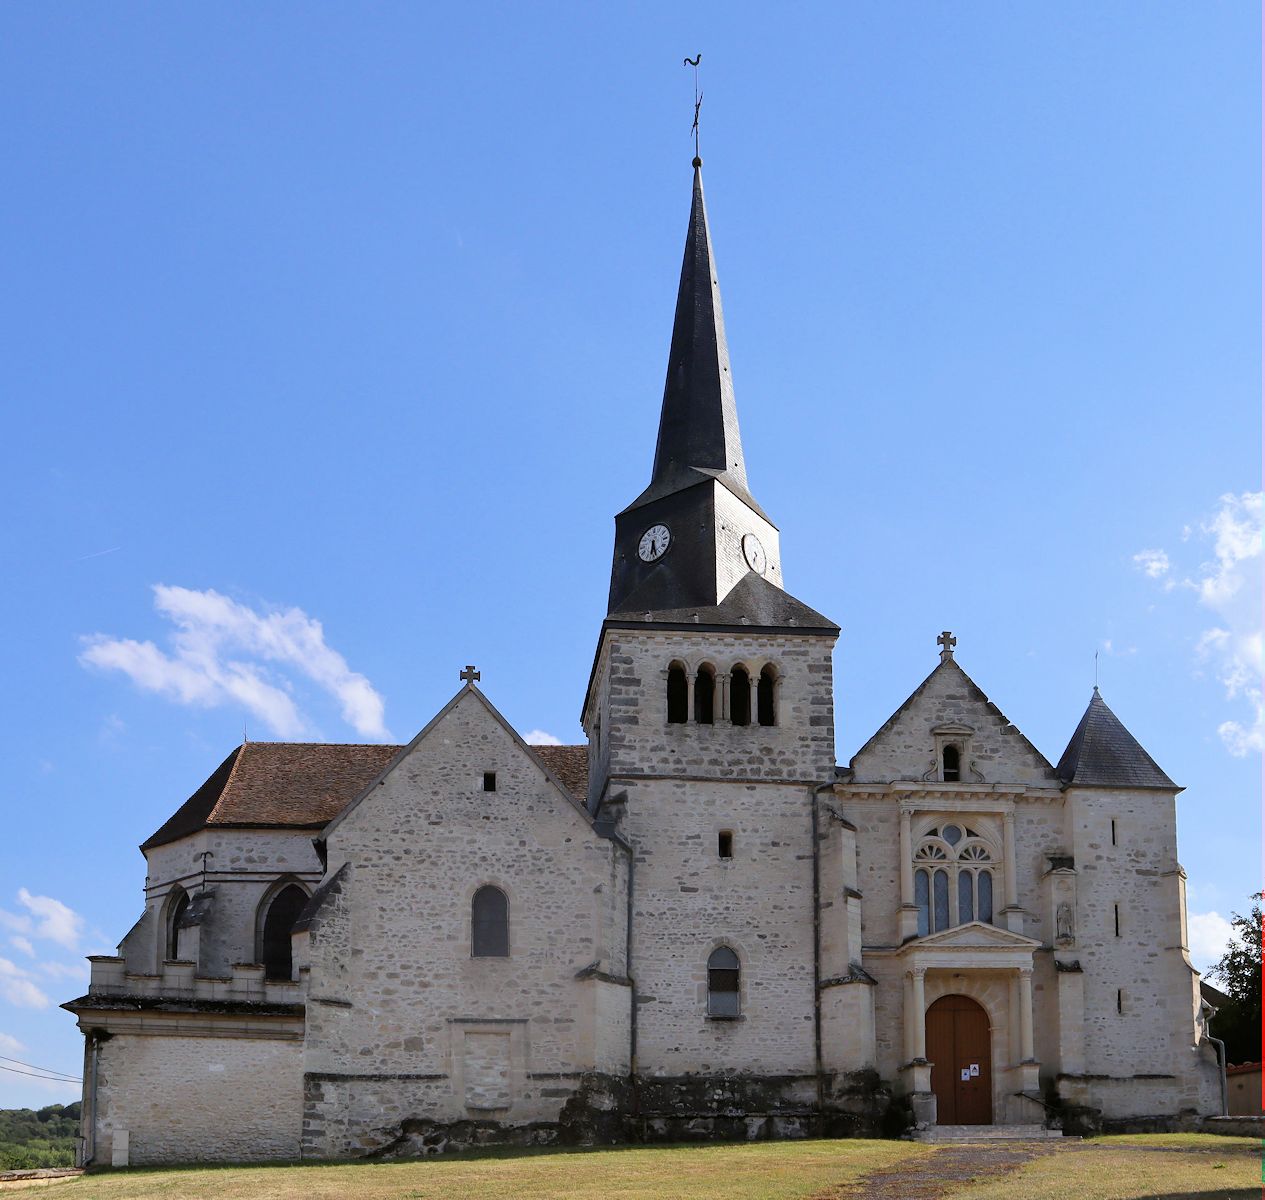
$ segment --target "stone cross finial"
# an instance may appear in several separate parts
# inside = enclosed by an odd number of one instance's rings
[[[460,673],[460,679],[465,682],[472,683],[481,679],[481,673],[472,665],[468,663]]]
[[[952,635],[950,631],[946,630],[941,633],[937,640],[937,644],[942,647],[941,654],[942,661],[953,657],[953,648],[957,643],[957,639]]]

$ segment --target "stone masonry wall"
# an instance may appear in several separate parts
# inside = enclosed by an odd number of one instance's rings
[[[643,1077],[723,1076],[789,1077],[815,1072],[813,946],[812,812],[814,787],[834,778],[831,637],[648,630],[608,630],[611,766],[607,805],[634,851],[632,973],[637,983],[637,1066]],[[691,675],[706,661],[722,676],[741,661],[756,679],[763,664],[772,663],[779,677],[776,727],[731,725],[718,694],[715,724],[667,724],[666,671],[673,660],[686,663]],[[707,964],[710,953],[723,944],[736,951],[741,963],[739,1020],[708,1019]],[[733,834],[733,858],[723,861],[717,852],[720,831]]]
[[[304,1065],[309,1079],[304,1155],[377,1153],[401,1136],[406,1122],[493,1121],[506,1127],[556,1121],[565,1102],[598,1062],[619,1073],[627,1072],[627,1040],[617,1045],[620,1007],[628,1008],[629,988],[617,982],[624,976],[626,855],[594,833],[586,814],[554,787],[476,691],[466,689],[376,790],[329,831],[329,872],[351,863],[331,901],[318,914],[310,934],[311,996]],[[508,958],[471,957],[471,899],[484,883],[500,887],[509,899],[510,953]],[[496,791],[483,791],[484,772],[496,772]],[[599,1036],[599,1013],[613,1023]]]
[[[95,1163],[110,1165],[117,1131],[128,1131],[130,1165],[201,1161],[252,1161],[298,1158],[302,1107],[301,1043],[294,1041],[216,1037],[115,1035],[100,1045],[97,1092],[98,1114]]]

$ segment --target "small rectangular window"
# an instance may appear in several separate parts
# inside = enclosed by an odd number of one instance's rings
[[[1121,937],[1120,914],[1120,905],[1117,903],[1113,905],[1114,915],[1114,927],[1115,937]]]
[[[1116,819],[1111,819],[1111,844],[1116,847],[1117,844],[1117,823]]]
[[[718,855],[721,860],[729,860],[733,858],[733,832],[725,830],[718,833]]]
[[[496,772],[484,772],[483,777],[483,790],[486,792],[495,792],[497,788]]]

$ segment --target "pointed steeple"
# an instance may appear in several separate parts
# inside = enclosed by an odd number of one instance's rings
[[[1181,790],[1162,770],[1106,704],[1095,685],[1089,705],[1057,765],[1056,773],[1064,783],[1074,786],[1109,786],[1127,788],[1153,788],[1177,791]]]
[[[631,508],[705,481],[707,477],[715,478],[759,511],[749,495],[723,318],[722,306],[706,213],[700,159],[695,159],[691,209],[678,292],[651,484]]]

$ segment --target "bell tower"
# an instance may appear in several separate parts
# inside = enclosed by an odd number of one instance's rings
[[[832,653],[839,627],[785,591],[779,530],[753,496],[748,481],[699,161],[696,157],[689,219],[652,472],[648,487],[616,517],[610,595],[581,720],[590,741],[590,811],[629,846],[636,866],[629,920],[637,1072],[661,1080],[735,1071],[751,1081],[813,1078],[817,1059],[812,1014],[815,1002],[813,837],[815,792],[835,779]],[[786,1083],[775,1082],[737,1102],[755,1111]],[[786,1093],[791,1108],[808,1100]]]

